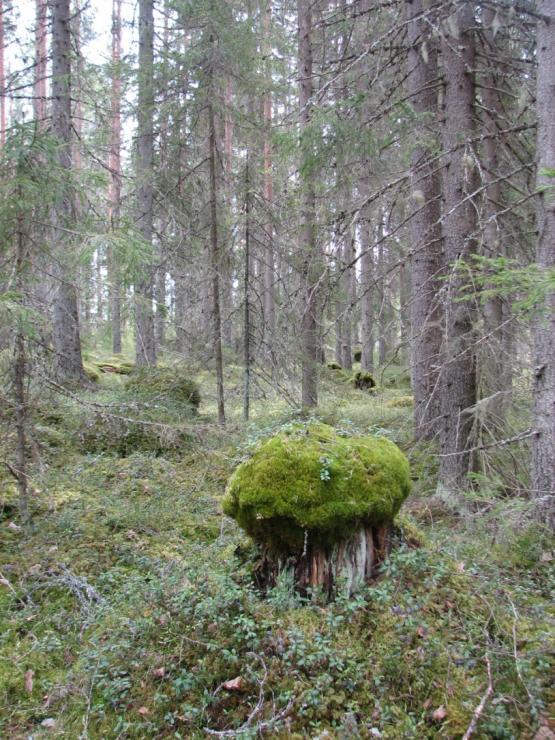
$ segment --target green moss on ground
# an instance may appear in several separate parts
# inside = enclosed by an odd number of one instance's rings
[[[385,740],[461,738],[487,686],[487,656],[491,665],[494,693],[483,712],[474,737],[532,740],[547,715],[552,663],[553,545],[547,533],[527,523],[525,503],[517,497],[491,498],[482,481],[479,507],[455,515],[435,509],[427,493],[434,483],[434,445],[413,446],[410,408],[386,408],[393,390],[370,395],[336,382],[324,387],[319,413],[346,436],[388,435],[408,451],[416,481],[415,492],[396,519],[399,541],[380,579],[351,599],[338,598],[333,604],[303,601],[285,578],[264,598],[252,587],[252,564],[234,553],[258,553],[238,526],[220,515],[225,486],[237,462],[293,416],[277,394],[254,402],[252,425],[229,425],[224,433],[204,415],[201,442],[176,454],[134,451],[125,458],[83,452],[79,434],[87,406],[41,390],[32,406],[32,421],[49,429],[36,429],[37,457],[30,462],[33,523],[27,530],[8,527],[18,523],[16,485],[6,467],[0,467],[0,573],[13,589],[0,582],[0,737],[136,738],[178,737],[202,740],[211,730],[239,730],[263,696],[251,734],[291,702],[288,719],[269,726],[265,733],[272,737],[381,737]],[[102,377],[97,390],[79,392],[80,402],[123,405],[128,413],[150,413],[137,394],[103,385],[112,378]],[[156,401],[151,411],[159,421],[176,426],[185,406]],[[214,410],[214,378],[205,372],[199,377],[206,408]],[[10,460],[13,431],[2,428],[5,457]],[[242,692],[227,691],[221,684],[241,675]],[[240,394],[229,406],[230,418],[241,419]],[[25,673],[34,671],[32,691],[25,688]]]
[[[230,480],[223,503],[224,512],[235,519],[254,538],[278,550],[302,547],[305,530],[309,530],[313,540],[331,542],[344,538],[360,523],[372,526],[392,520],[410,491],[411,484],[408,461],[396,445],[383,437],[346,437],[338,435],[331,427],[323,424],[312,424],[308,426],[293,426],[261,444],[250,459],[240,465]]]
[[[414,400],[413,396],[407,395],[393,398],[386,402],[386,406],[390,408],[411,408],[414,404]]]
[[[134,370],[127,381],[126,388],[131,393],[137,393],[143,396],[152,398],[161,397],[177,403],[187,404],[196,411],[201,401],[199,389],[195,382],[181,369],[177,367],[141,367]]]

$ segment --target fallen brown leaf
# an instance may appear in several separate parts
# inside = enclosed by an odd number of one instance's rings
[[[444,720],[445,719],[447,715],[447,711],[443,705],[442,705],[436,709],[432,714],[432,720],[436,722],[440,722]]]
[[[153,675],[157,678],[163,678],[165,675],[165,669],[164,665],[154,669],[153,671]]]
[[[244,686],[244,679],[240,676],[235,678],[227,681],[223,683],[223,688],[229,691],[241,691]]]
[[[142,716],[147,716],[149,713],[150,715],[150,710],[145,706],[141,706],[138,710],[138,714]]]

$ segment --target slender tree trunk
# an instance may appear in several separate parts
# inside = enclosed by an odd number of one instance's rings
[[[274,234],[273,219],[273,184],[271,138],[272,114],[272,95],[271,90],[267,90],[264,95],[263,109],[263,195],[265,212],[264,225],[265,254],[263,259],[264,269],[264,326],[267,351],[270,357],[273,357],[275,334],[275,298],[274,294],[275,276]],[[265,60],[269,70],[266,76],[266,84],[271,85],[271,42],[270,38],[271,26],[272,0],[264,0],[263,27],[263,39]]]
[[[443,128],[443,146],[446,153],[443,181],[444,202],[443,233],[446,261],[449,272],[446,301],[446,319],[441,376],[442,415],[440,432],[441,452],[438,491],[448,493],[464,486],[467,473],[473,468],[473,457],[467,450],[473,446],[474,419],[472,409],[477,400],[475,343],[476,313],[472,301],[460,301],[461,292],[467,285],[466,272],[454,268],[458,260],[467,258],[476,252],[477,246],[475,235],[477,226],[475,204],[465,197],[475,189],[475,153],[469,143],[461,145],[475,134],[475,93],[473,71],[475,67],[474,27],[473,4],[465,1],[452,9],[450,26],[455,35],[445,35],[442,41],[442,61],[445,79],[445,120]]]
[[[251,216],[250,197],[251,199],[250,188],[249,155],[247,151],[245,179],[245,241],[243,298],[244,302],[244,344],[243,348],[244,352],[244,393],[243,414],[245,421],[249,421],[250,405],[250,386],[251,364],[251,348],[250,344],[251,330],[250,305],[251,264],[250,243],[250,222]]]
[[[221,264],[218,236],[217,211],[217,187],[216,172],[217,162],[215,117],[212,97],[214,93],[214,79],[213,60],[212,58],[210,72],[210,98],[208,104],[209,163],[210,209],[210,260],[211,266],[213,337],[216,368],[218,412],[218,420],[221,425],[225,425],[224,385],[223,370],[222,335],[221,308],[220,303],[220,284],[219,280]],[[210,44],[213,55],[214,39],[211,35]]]
[[[4,16],[5,12],[3,4],[3,0],[0,0],[0,146],[4,146],[6,137],[6,108],[5,67],[4,52],[5,46],[5,27]]]
[[[137,147],[137,214],[136,219],[142,238],[146,244],[152,246],[153,226],[153,117],[154,102],[153,79],[153,0],[139,0],[139,75],[137,120],[138,124]],[[153,296],[153,272],[151,260],[142,266],[142,276],[135,286],[135,334],[136,364],[140,366],[156,364],[156,351],[154,331]]]
[[[38,129],[42,130],[46,127],[47,111],[47,0],[36,0],[35,52],[34,85],[33,105],[34,109],[34,116]]]
[[[233,236],[232,232],[233,212],[233,142],[234,124],[232,111],[233,97],[233,85],[231,76],[227,77],[225,89],[224,143],[224,156],[223,160],[224,174],[224,192],[229,222],[226,228],[228,245],[231,245]],[[223,255],[221,270],[222,283],[221,288],[222,322],[222,341],[228,347],[232,347],[232,321],[231,316],[233,308],[233,269],[232,250],[228,247]]]
[[[26,523],[29,519],[29,501],[26,448],[27,444],[27,402],[25,386],[26,369],[27,363],[26,359],[25,336],[22,325],[24,317],[20,316],[18,320],[18,326],[15,340],[14,367],[14,389],[16,406],[15,410],[16,442],[16,474],[19,493],[19,506],[21,519]],[[24,276],[25,266],[25,248],[24,215],[21,209],[18,216],[18,224],[16,248],[16,289],[22,309],[23,309],[25,286]],[[21,196],[18,202],[23,202]]]
[[[361,343],[362,347],[361,360],[361,370],[369,372],[374,372],[374,278],[372,230],[371,221],[371,208],[366,202],[361,209],[360,235],[361,265],[360,285],[361,289]],[[367,200],[370,190],[370,183],[368,178],[364,177],[361,184],[361,195]]]
[[[155,336],[157,346],[162,346],[165,341],[165,330],[167,313],[166,298],[166,280],[165,255],[161,252],[160,257],[162,263],[156,271],[155,294],[156,309],[155,322]],[[162,228],[162,233],[165,231]]]
[[[298,11],[299,97],[300,112],[299,117],[303,166],[301,201],[301,252],[302,268],[301,272],[302,316],[302,404],[304,408],[316,407],[318,401],[319,334],[317,318],[318,296],[317,283],[320,262],[316,240],[316,199],[310,139],[308,132],[312,116],[313,100],[312,19],[312,0],[298,0]]]
[[[73,251],[69,235],[66,229],[72,225],[74,202],[74,196],[65,182],[65,187],[59,195],[52,214],[54,249],[54,266],[53,271],[56,282],[53,311],[53,332],[56,372],[61,381],[81,381],[85,378],[82,362],[77,299],[74,276],[75,270]],[[52,24],[52,134],[58,145],[57,149],[58,165],[61,171],[66,171],[69,177],[72,166],[71,125],[71,70],[70,15],[69,0],[50,0]]]
[[[534,348],[533,392],[534,400],[534,424],[536,432],[532,445],[532,495],[538,502],[538,516],[555,526],[555,295],[555,291],[550,289],[538,309],[533,328]],[[538,122],[537,142],[538,164],[537,229],[538,233],[536,259],[541,270],[546,272],[555,268],[555,118],[553,112],[553,103],[555,99],[555,9],[552,0],[539,0],[537,8],[545,19],[538,19],[537,42],[537,100]]]
[[[121,200],[122,171],[121,166],[121,23],[121,10],[122,0],[113,0],[112,13],[112,69],[111,92],[111,115],[109,165],[109,228],[113,232],[119,227]],[[107,255],[107,262],[112,342],[112,350],[115,355],[122,352],[121,302],[121,282],[118,267],[115,260],[113,249],[109,248]]]
[[[417,439],[430,438],[437,432],[440,414],[440,395],[438,387],[438,369],[442,336],[442,309],[439,298],[441,285],[442,253],[441,211],[440,194],[441,190],[440,175],[431,161],[433,154],[431,143],[434,127],[437,123],[438,99],[438,54],[437,45],[422,14],[425,8],[423,0],[407,0],[406,9],[408,24],[408,88],[413,109],[419,117],[419,144],[413,149],[411,178],[412,196],[415,211],[411,219],[411,235],[412,239],[410,279],[410,344],[412,388],[415,401],[415,433]]]
[[[378,364],[382,367],[386,364],[389,347],[388,340],[388,327],[390,316],[387,289],[385,248],[384,241],[383,214],[380,214],[380,221],[378,225],[378,285],[377,283],[379,305],[378,322]]]

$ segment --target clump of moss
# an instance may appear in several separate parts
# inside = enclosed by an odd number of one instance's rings
[[[96,365],[101,372],[106,373],[113,373],[121,375],[130,375],[135,369],[135,364],[118,356],[112,356],[106,360],[97,362]]]
[[[339,363],[335,362],[329,362],[327,365],[328,369],[335,370],[340,370],[344,369],[342,367]]]
[[[189,405],[193,410],[197,411],[201,401],[199,389],[195,383],[178,368],[156,367],[142,367],[134,370],[127,381],[126,387],[128,391],[150,398],[159,397],[175,402]]]
[[[353,385],[356,389],[363,390],[371,392],[376,388],[376,383],[371,373],[364,371],[357,371],[353,376]]]
[[[413,396],[407,395],[391,399],[385,404],[389,408],[406,408],[414,406],[414,400]]]
[[[303,546],[305,531],[310,530],[311,542],[332,543],[348,537],[354,526],[374,526],[392,520],[410,491],[411,485],[408,461],[396,445],[383,437],[340,437],[329,425],[313,424],[309,426],[294,426],[263,442],[249,459],[238,467],[229,482],[223,504],[223,511],[231,517],[253,538],[275,551],[294,551]]]
[[[84,362],[83,367],[86,377],[92,382],[96,383],[99,381],[100,375],[98,368],[88,362]]]

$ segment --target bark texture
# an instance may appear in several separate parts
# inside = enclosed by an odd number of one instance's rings
[[[538,311],[533,328],[535,353],[534,358],[535,364],[533,373],[534,415],[535,434],[532,447],[532,492],[538,503],[538,514],[553,526],[555,521],[555,291],[549,291]],[[538,172],[537,226],[538,234],[536,261],[544,271],[555,268],[555,119],[553,109],[555,97],[555,9],[552,0],[539,0],[538,10],[547,20],[538,20],[537,58],[538,64],[537,88],[538,130],[537,136]]]
[[[392,524],[388,523],[371,528],[362,526],[355,530],[349,539],[329,547],[312,545],[308,536],[301,553],[295,558],[275,558],[269,553],[264,554],[259,564],[256,574],[259,585],[265,588],[276,584],[278,576],[285,571],[292,572],[295,584],[300,593],[323,591],[327,597],[332,597],[342,591],[350,596],[366,583],[372,581],[378,573],[380,566],[389,554],[391,547]]]
[[[316,202],[313,166],[311,162],[311,153],[310,138],[307,134],[311,121],[313,102],[312,8],[311,0],[298,0],[298,42],[299,80],[299,120],[303,163],[301,188],[301,229],[300,242],[301,264],[302,326],[302,406],[306,408],[316,407],[318,400],[319,335],[317,317],[318,293],[317,289],[319,258],[316,240]]]
[[[469,140],[474,135],[475,121],[474,116],[475,92],[473,72],[475,61],[473,5],[469,2],[465,2],[454,7],[449,21],[444,27],[442,41],[442,62],[445,87],[445,103],[443,133],[443,146],[446,154],[443,175],[444,209],[443,220],[443,236],[446,262],[449,278],[445,300],[445,327],[440,385],[442,404],[440,434],[441,458],[438,485],[438,492],[448,493],[462,487],[472,466],[472,457],[468,449],[472,447],[473,417],[472,408],[476,402],[476,356],[475,341],[476,317],[473,302],[458,300],[467,283],[465,269],[456,269],[455,264],[476,252],[476,230],[477,226],[475,205],[468,196],[474,189],[476,181],[475,168],[476,157]]]
[[[71,74],[70,13],[69,0],[51,0],[50,5],[52,28],[52,103],[51,132],[57,143],[57,155],[62,185],[52,215],[55,292],[53,306],[53,338],[56,374],[61,381],[80,381],[85,379],[82,361],[77,299],[74,275],[76,268],[70,232],[66,229],[71,228],[74,214],[74,198],[69,184],[72,165],[71,126]]]
[[[139,75],[137,121],[138,122],[136,171],[137,177],[137,208],[136,221],[142,238],[147,245],[152,245],[153,229],[153,112],[154,105],[153,92],[153,0],[139,0]],[[135,334],[136,364],[140,366],[156,364],[156,352],[154,328],[153,299],[153,275],[152,264],[148,262],[142,266],[142,275],[135,285]]]
[[[112,65],[111,96],[111,121],[109,163],[109,217],[110,227],[113,231],[118,228],[120,215],[122,175],[121,164],[121,72],[120,68],[121,60],[121,10],[122,0],[113,0],[112,15]],[[109,249],[107,257],[112,345],[113,354],[120,354],[122,349],[121,304],[121,282],[113,251]]]
[[[437,162],[433,163],[434,128],[437,124],[438,98],[438,50],[425,17],[423,0],[407,0],[406,9],[409,48],[407,85],[413,109],[417,116],[418,143],[413,150],[411,164],[411,185],[414,210],[411,220],[410,309],[410,346],[412,387],[415,401],[415,433],[417,439],[432,438],[437,431],[440,413],[440,396],[438,388],[438,371],[442,333],[442,309],[440,301],[440,278],[442,262],[441,204],[440,199],[441,185]]]

